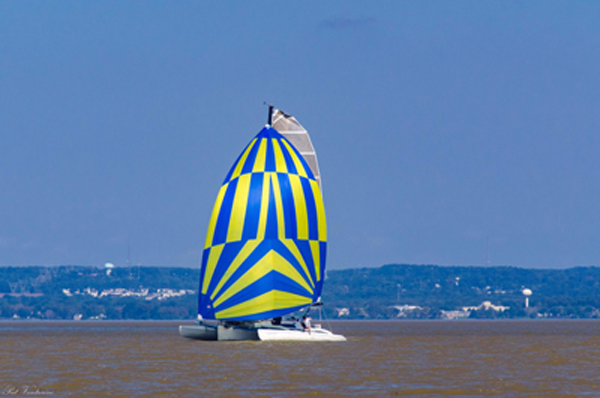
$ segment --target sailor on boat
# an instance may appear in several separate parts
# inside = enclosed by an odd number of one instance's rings
[[[313,319],[309,316],[305,315],[303,318],[302,323],[303,331],[308,331],[309,335],[311,332],[311,319]]]

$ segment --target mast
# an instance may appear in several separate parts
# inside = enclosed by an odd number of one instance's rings
[[[269,105],[268,116],[268,123],[266,123],[270,126],[272,126],[273,107],[273,105]]]

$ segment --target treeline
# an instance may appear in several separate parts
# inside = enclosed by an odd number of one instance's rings
[[[458,310],[464,307],[477,306],[488,300],[495,305],[510,307],[507,311],[481,310],[471,312],[470,317],[564,317],[587,318],[600,317],[600,267],[580,267],[565,269],[526,269],[514,267],[469,267],[422,265],[387,265],[383,267],[329,271],[322,299],[333,309],[348,308],[351,317],[376,318],[396,318],[400,313],[394,306],[411,305],[423,308],[402,315],[407,317],[424,318],[442,318],[442,311]],[[525,297],[522,292],[526,288],[533,292],[529,299],[529,308],[524,308]]]
[[[324,310],[329,318],[395,319],[400,318],[433,319],[447,317],[451,311],[460,311],[465,307],[476,307],[487,301],[492,305],[460,312],[460,316],[494,318],[542,317],[557,318],[600,318],[600,267],[584,267],[556,270],[507,267],[461,267],[401,265],[387,265],[379,268],[333,270],[328,272],[323,291]],[[0,267],[0,319],[194,319],[197,313],[199,269],[164,267],[121,267],[110,269],[76,266],[55,267]],[[159,289],[186,290],[185,295],[149,300],[142,296],[110,294],[100,297],[99,292],[122,289],[132,292],[148,291],[152,293]],[[529,308],[524,307],[523,288],[530,289]],[[98,293],[95,297],[90,292],[90,288]]]
[[[199,270],[187,268],[157,267],[134,267],[109,269],[77,266],[62,266],[58,267],[12,267],[0,268],[0,318],[23,319],[185,319],[195,319],[197,313]],[[99,297],[101,292],[111,289],[123,289],[128,291],[139,292],[146,289],[151,293],[159,289],[192,290],[192,294],[160,300],[156,299],[148,300],[144,297],[110,295]],[[91,296],[89,290],[97,291],[98,297]]]

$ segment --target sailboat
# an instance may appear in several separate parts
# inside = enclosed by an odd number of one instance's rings
[[[318,325],[304,329],[289,315],[298,312],[308,314],[311,308],[322,304],[320,300],[325,273],[327,242],[326,219],[320,184],[321,180],[316,154],[308,133],[294,117],[270,106],[268,123],[247,145],[229,171],[219,191],[210,219],[203,252],[199,291],[198,320],[195,325],[183,325],[178,328],[183,337],[205,340],[286,340],[311,341],[344,341],[344,336],[334,334]]]

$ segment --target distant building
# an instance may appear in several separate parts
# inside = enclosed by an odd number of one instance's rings
[[[472,312],[468,311],[461,310],[447,311],[441,310],[441,314],[442,319],[448,319],[450,320],[464,318],[468,318]]]
[[[338,317],[347,316],[351,315],[350,314],[350,312],[349,308],[345,308],[346,307],[342,308],[336,308],[337,314]]]
[[[414,305],[396,305],[398,306],[391,306],[398,311],[398,313],[395,317],[401,318],[406,317],[408,313],[416,310],[420,310],[423,308],[422,307]]]
[[[493,310],[497,312],[503,312],[509,309],[511,307],[498,305],[498,306],[494,305],[489,301],[484,301],[483,303],[478,306],[462,307],[462,311],[467,311],[488,310]]]
[[[155,299],[160,300],[183,296],[187,294],[195,294],[195,290],[175,289],[156,289],[156,292],[150,294],[150,289],[146,288],[133,289],[117,288],[105,289],[101,291],[88,287],[82,291],[78,290],[71,292],[70,289],[62,289],[63,294],[69,297],[76,295],[87,295],[98,298],[111,296],[124,297],[142,297],[146,300],[151,300]]]

